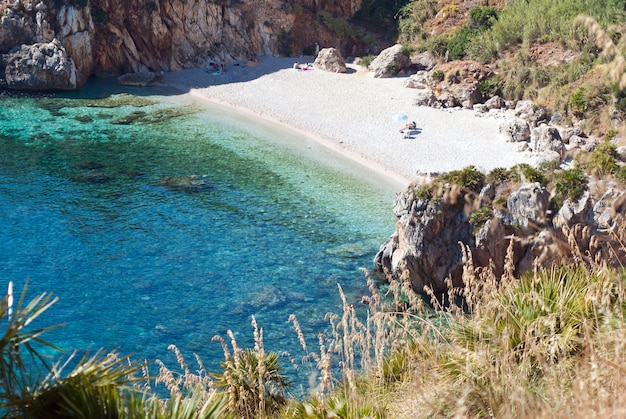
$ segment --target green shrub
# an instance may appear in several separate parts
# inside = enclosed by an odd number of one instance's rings
[[[360,65],[366,68],[368,68],[371,63],[374,59],[375,57],[371,55],[367,55],[363,57],[362,56],[360,63]]]
[[[586,100],[586,96],[585,94],[586,90],[584,86],[580,86],[571,96],[568,102],[571,108],[576,112],[580,113],[584,113],[587,109],[588,105]]]
[[[465,57],[465,50],[470,38],[472,37],[473,33],[472,29],[469,25],[465,25],[456,33],[454,37],[449,40],[447,47],[449,59],[454,60],[459,60]]]
[[[441,176],[442,180],[459,186],[470,191],[476,192],[480,192],[480,191],[484,185],[485,179],[485,175],[473,166],[469,166],[461,170],[452,171]]]
[[[505,168],[496,168],[487,174],[486,178],[486,182],[495,186],[502,184],[510,180],[510,171]]]
[[[559,173],[555,176],[554,183],[556,195],[561,198],[575,200],[579,199],[588,188],[588,180],[584,172],[579,168],[575,168],[573,169],[565,170]]]
[[[413,189],[413,195],[416,199],[423,200],[427,200],[432,198],[433,194],[433,187],[432,183],[429,183],[424,185],[417,187]]]
[[[507,209],[508,195],[499,195],[493,202],[493,204],[494,208]]]
[[[490,77],[479,82],[477,87],[483,98],[490,98],[497,95],[501,95],[502,87],[502,80],[500,76],[496,75]]]
[[[325,10],[319,10],[316,14],[317,20],[325,26],[329,30],[337,35],[342,38],[353,38],[357,35],[356,31],[348,22],[348,21],[340,17],[335,17],[329,12]]]
[[[484,206],[479,209],[471,214],[469,218],[470,223],[471,223],[477,228],[481,227],[489,220],[493,217],[493,212],[492,207]]]
[[[593,152],[589,153],[579,153],[576,157],[578,165],[589,173],[599,178],[617,173],[620,167],[616,155],[616,146],[609,141],[604,141],[603,143],[599,144]]]
[[[435,16],[438,10],[438,0],[413,0],[402,7],[398,13],[399,19],[398,25],[399,31],[399,41],[403,43],[407,42],[412,44],[421,42],[428,38],[428,34],[425,30],[425,22]]]
[[[286,391],[290,384],[283,375],[279,360],[279,356],[276,352],[262,353],[251,349],[240,350],[230,357],[221,362],[223,372],[218,374],[212,374],[215,379],[214,383],[217,388],[225,391],[230,399],[229,403],[236,406],[237,410],[241,416],[251,418],[278,411],[287,404]]]
[[[393,75],[395,75],[399,73],[400,69],[400,67],[398,63],[394,60],[395,61],[391,61],[387,66],[387,70]]]
[[[491,27],[493,23],[497,20],[498,16],[498,10],[494,7],[488,6],[486,7],[476,7],[471,9],[469,13],[470,19],[470,25],[476,30],[480,31],[485,30]]]
[[[547,186],[547,180],[543,173],[542,173],[537,169],[528,164],[520,164],[515,166],[512,170],[514,170],[521,176],[521,180],[532,183],[537,182],[543,186]]]
[[[431,74],[432,79],[438,82],[443,81],[445,76],[442,70],[434,70]]]

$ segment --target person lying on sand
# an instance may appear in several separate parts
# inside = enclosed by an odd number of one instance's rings
[[[411,122],[406,124],[404,128],[400,129],[400,132],[403,133],[405,129],[406,130],[415,130],[416,128],[416,122],[414,121]]]
[[[293,66],[293,69],[305,71],[308,71],[313,70],[313,66],[310,64],[300,64],[300,63],[296,61]]]

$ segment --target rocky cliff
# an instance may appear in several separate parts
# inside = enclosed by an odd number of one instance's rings
[[[463,287],[464,250],[472,259],[473,266],[479,270],[490,269],[498,278],[507,270],[516,275],[541,267],[561,266],[566,264],[605,263],[616,267],[625,266],[626,254],[622,244],[626,238],[626,219],[624,212],[626,193],[617,185],[605,185],[605,193],[596,200],[587,191],[576,200],[566,199],[555,213],[555,197],[539,182],[523,182],[517,186],[510,184],[504,185],[486,184],[477,191],[440,179],[431,185],[411,187],[396,197],[394,208],[396,218],[396,231],[381,247],[374,261],[378,269],[398,281],[410,281],[414,291],[421,292],[431,290],[436,293],[445,292],[452,287]]]
[[[112,76],[145,70],[156,71],[172,71],[180,69],[201,66],[208,61],[227,61],[259,55],[288,55],[312,51],[316,42],[326,46],[339,46],[341,40],[316,19],[316,13],[324,11],[340,18],[351,18],[361,5],[361,0],[338,0],[331,2],[308,0],[300,2],[276,1],[236,0],[45,0],[37,3],[23,0],[0,3],[0,87],[41,90],[44,84],[51,89],[71,89],[81,85],[91,76]],[[27,69],[39,68],[35,77],[16,83],[15,75]],[[74,75],[66,80],[58,74]],[[46,63],[45,56],[50,57],[53,63]]]

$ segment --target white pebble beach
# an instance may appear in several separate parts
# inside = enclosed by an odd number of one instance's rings
[[[507,141],[507,137],[499,132],[499,127],[504,121],[504,113],[500,111],[480,115],[471,110],[455,109],[438,109],[414,105],[422,90],[403,87],[406,77],[375,78],[364,68],[349,63],[347,73],[333,73],[315,69],[305,71],[293,69],[294,60],[303,63],[312,62],[311,58],[284,58],[262,57],[259,62],[252,66],[244,61],[229,64],[223,74],[217,74],[201,69],[190,69],[167,73],[163,77],[164,83],[195,97],[221,104],[295,129],[336,152],[364,164],[381,175],[405,186],[428,173],[440,173],[464,168],[470,165],[487,172],[497,167],[510,167],[522,163],[534,164],[535,160],[529,153],[518,151],[518,145]],[[415,121],[417,126],[410,138],[406,138],[399,131],[409,121]],[[408,115],[407,121],[398,121],[393,117],[400,114]]]

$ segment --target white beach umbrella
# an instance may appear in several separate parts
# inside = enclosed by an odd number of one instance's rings
[[[404,114],[396,114],[392,116],[392,119],[399,122],[404,121],[408,119],[408,116]]]

